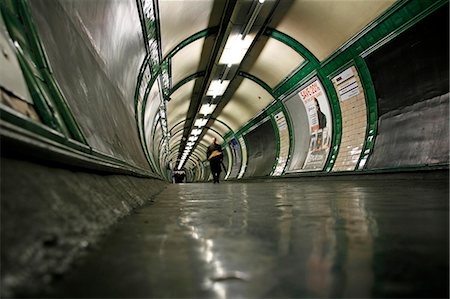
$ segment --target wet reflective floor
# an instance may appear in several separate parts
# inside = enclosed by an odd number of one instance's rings
[[[154,201],[123,220],[72,271],[64,276],[46,296],[54,297],[127,298],[171,297],[186,298],[339,298],[448,297],[449,268],[448,179],[397,179],[377,180],[331,179],[311,179],[268,182],[170,185]]]

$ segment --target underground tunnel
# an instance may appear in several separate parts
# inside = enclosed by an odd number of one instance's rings
[[[110,0],[0,0],[1,269],[1,298],[449,298],[449,9],[447,0]]]

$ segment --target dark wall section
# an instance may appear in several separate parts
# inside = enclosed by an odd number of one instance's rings
[[[449,21],[447,4],[402,34],[367,57],[366,61],[371,74],[377,96],[379,117],[378,134],[375,144],[374,152],[368,163],[368,168],[377,168],[448,163],[449,143],[449,109],[448,105],[449,79]]]
[[[46,284],[59,277],[70,267],[71,262],[96,241],[98,237],[120,218],[130,213],[132,209],[149,201],[166,186],[165,182],[154,179],[149,179],[123,175],[108,175],[54,167],[2,157],[1,162],[1,254],[1,297],[28,296],[40,291]]]
[[[29,2],[39,35],[43,43],[56,79],[74,115],[86,137],[90,146],[99,151],[108,154],[137,166],[149,169],[140,144],[135,122],[134,101],[134,92],[139,69],[145,54],[139,17],[135,1],[56,1],[36,0]]]
[[[271,120],[267,120],[252,131],[248,132],[244,137],[247,146],[248,156],[248,162],[246,171],[244,177],[264,176],[269,175],[272,170],[276,158],[277,140]]]

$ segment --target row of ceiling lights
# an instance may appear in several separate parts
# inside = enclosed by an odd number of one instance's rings
[[[230,70],[233,65],[240,65],[255,37],[255,34],[248,34],[255,21],[258,14],[265,0],[256,0],[257,3],[247,23],[242,28],[241,34],[230,34],[228,38],[221,56],[219,60],[219,64],[226,65],[225,69],[220,79],[212,80],[206,93],[206,97],[213,97],[208,99],[209,102],[223,95],[230,84],[230,80],[225,80]],[[204,127],[208,121],[210,116],[214,111],[217,105],[217,104],[206,103],[202,105],[199,114],[204,115],[194,121],[194,128],[191,132],[178,165],[178,171],[182,168],[184,164],[193,150],[196,142]]]

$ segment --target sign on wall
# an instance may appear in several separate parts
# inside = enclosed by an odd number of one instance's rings
[[[310,132],[310,139],[309,150],[304,164],[302,168],[304,170],[322,170],[326,161],[330,145],[332,133],[332,122],[331,113],[327,97],[323,87],[319,80],[316,78],[304,88],[300,90],[299,95],[305,106],[307,113]]]
[[[334,77],[332,81],[335,86],[336,90],[337,90],[340,101],[345,101],[361,93],[360,92],[358,81],[353,71],[353,67],[351,67],[342,72],[338,76]]]

